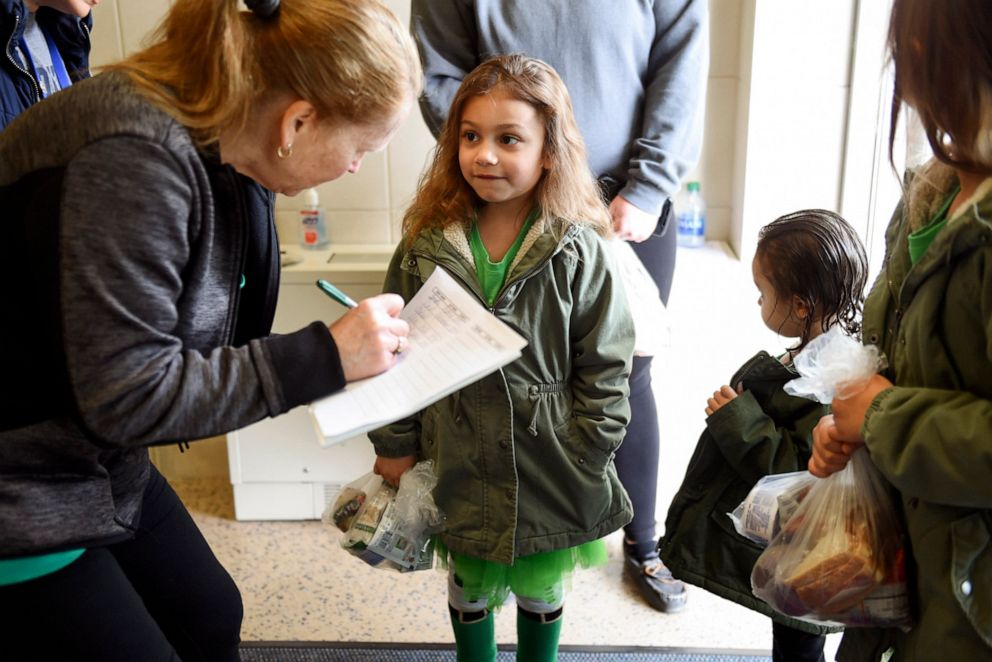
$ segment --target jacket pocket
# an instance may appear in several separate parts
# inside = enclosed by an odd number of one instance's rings
[[[595,445],[584,440],[573,419],[569,418],[554,428],[554,435],[563,451],[580,469],[598,474],[604,474],[606,467],[613,460],[614,452],[606,452]]]
[[[980,638],[988,645],[992,646],[992,534],[990,530],[992,515],[989,511],[982,511],[956,521],[951,526],[952,550],[951,577],[953,594]]]

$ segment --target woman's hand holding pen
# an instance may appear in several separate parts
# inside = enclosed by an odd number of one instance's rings
[[[329,330],[337,346],[345,378],[349,382],[378,374],[391,367],[396,361],[398,355],[406,345],[409,332],[409,323],[397,317],[405,304],[400,296],[393,294],[382,294],[364,300],[330,325]]]

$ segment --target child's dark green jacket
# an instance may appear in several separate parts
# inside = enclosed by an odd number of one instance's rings
[[[813,428],[830,407],[808,399],[789,396],[783,389],[784,384],[798,376],[794,369],[761,351],[739,369],[729,384],[741,393],[709,417],[687,469],[683,483],[670,506],[665,524],[665,534],[659,544],[661,557],[676,577],[771,617],[777,621],[807,632],[824,633],[836,630],[783,616],[752,594],[750,582],[751,569],[763,548],[738,534],[728,514],[741,503],[758,480],[766,475],[805,470],[811,452]]]
[[[520,358],[433,404],[417,414],[369,433],[379,457],[414,455],[432,460],[439,479],[434,498],[447,519],[440,539],[452,552],[509,565],[517,557],[574,547],[603,537],[627,524],[633,515],[629,499],[617,477],[613,457],[623,439],[630,414],[628,379],[634,341],[633,326],[625,297],[604,243],[591,228],[537,220],[527,234],[501,290],[489,310],[529,341]],[[479,286],[465,224],[455,223],[421,232],[410,245],[405,241],[396,249],[383,289],[411,299],[438,266],[443,268],[482,304],[485,298]]]

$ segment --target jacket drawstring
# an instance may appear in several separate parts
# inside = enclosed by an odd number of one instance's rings
[[[527,430],[532,436],[538,436],[537,424],[541,408],[541,404],[542,399],[546,400],[550,397],[567,391],[569,387],[567,381],[561,381],[552,383],[544,384],[531,385],[528,390],[528,399],[534,404],[532,417]]]
[[[537,424],[540,408],[540,396],[537,386],[531,386],[529,390],[529,400],[534,403],[533,408],[533,415],[527,430],[531,435],[536,437],[538,435]]]
[[[456,423],[461,421],[462,417],[461,413],[460,400],[460,396],[461,390],[453,392],[453,402],[454,420]]]

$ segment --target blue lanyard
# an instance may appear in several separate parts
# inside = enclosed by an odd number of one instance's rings
[[[64,62],[56,46],[52,36],[43,30],[44,35],[47,43],[50,55],[61,90],[67,88],[72,85],[71,84]]]
[[[56,77],[59,83],[60,89],[68,88],[71,84],[64,62],[51,35],[43,29],[41,31],[45,38]],[[26,42],[22,37],[19,44],[21,52],[29,62],[36,81],[38,76]],[[44,97],[44,91],[39,84],[39,90]]]

